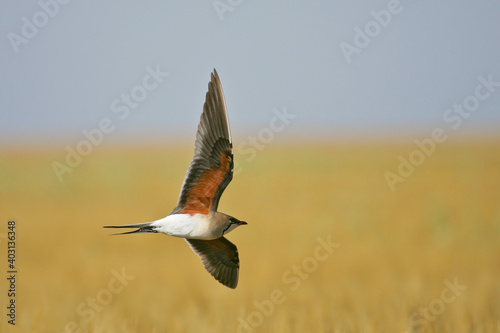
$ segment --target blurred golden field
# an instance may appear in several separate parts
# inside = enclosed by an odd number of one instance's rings
[[[3,149],[0,156],[0,230],[2,273],[6,277],[6,246],[7,220],[17,221],[18,309],[15,328],[7,324],[7,280],[1,279],[1,332],[410,332],[500,332],[500,141],[489,141],[443,143],[406,181],[391,192],[383,176],[386,171],[396,172],[399,155],[408,156],[415,144],[272,145],[259,152],[253,162],[235,155],[241,167],[222,198],[218,209],[250,223],[230,233],[228,239],[238,246],[241,264],[239,285],[235,291],[222,286],[205,271],[200,260],[183,240],[156,234],[113,236],[101,226],[151,221],[165,216],[175,206],[185,172],[192,156],[193,145],[174,147],[98,148],[59,183],[52,169],[53,160],[64,162],[65,152],[58,150],[39,151]],[[318,252],[319,238],[339,244],[332,253]],[[458,283],[462,290],[449,290],[452,283]],[[126,274],[124,281],[116,279],[117,274]]]

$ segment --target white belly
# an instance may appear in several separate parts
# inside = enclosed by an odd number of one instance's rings
[[[200,214],[188,215],[190,214],[173,214],[152,223],[151,225],[157,227],[156,230],[165,234],[177,237],[199,239],[213,239],[214,235],[209,231],[209,219],[208,215]]]

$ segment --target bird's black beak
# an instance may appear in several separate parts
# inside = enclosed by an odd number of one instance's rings
[[[241,225],[247,225],[248,223],[244,221],[240,221],[236,224]]]

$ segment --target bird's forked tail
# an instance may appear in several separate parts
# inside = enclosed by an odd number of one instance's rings
[[[105,226],[102,228],[139,228],[139,229],[131,231],[121,233],[113,234],[112,235],[134,234],[137,233],[156,233],[155,227],[151,225],[153,223],[149,222],[144,223],[116,226]]]

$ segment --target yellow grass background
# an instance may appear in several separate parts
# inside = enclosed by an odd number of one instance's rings
[[[241,264],[239,287],[235,291],[222,286],[205,271],[200,261],[183,240],[157,234],[113,236],[101,226],[151,221],[167,215],[175,205],[185,172],[192,156],[192,146],[115,149],[99,147],[59,183],[51,167],[52,160],[64,161],[65,153],[58,150],[38,151],[3,149],[0,162],[0,230],[2,273],[6,277],[6,244],[7,220],[17,220],[18,244],[18,309],[16,327],[8,326],[6,315],[6,278],[1,279],[1,332],[390,332],[500,332],[500,143],[496,141],[444,143],[392,193],[384,178],[384,171],[396,171],[399,155],[407,156],[416,146],[412,144],[270,145],[252,161],[236,155],[241,168],[222,197],[219,209],[250,223],[230,233],[228,238],[238,246]],[[341,245],[302,279],[296,290],[282,277],[313,258],[320,237]],[[468,287],[449,304],[441,300],[447,286],[444,280]],[[116,270],[132,277],[119,293],[107,292]],[[281,303],[269,306],[271,292],[282,292]],[[103,302],[93,311],[88,301],[99,296]],[[432,318],[425,320],[422,312],[427,308]],[[87,311],[88,317],[77,313],[78,307]],[[251,326],[242,327],[244,320]],[[411,318],[420,320],[412,324]]]

